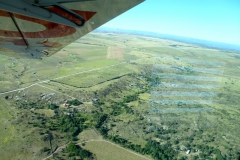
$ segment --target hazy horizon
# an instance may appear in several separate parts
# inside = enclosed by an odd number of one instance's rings
[[[197,37],[182,36],[172,34],[162,33],[151,31],[137,30],[123,29],[119,28],[115,28],[100,26],[102,27],[97,28],[96,31],[98,30],[102,30],[109,29],[119,31],[130,31],[128,32],[132,31],[136,32],[151,33],[156,33],[156,34],[169,36],[180,37],[184,38],[193,39],[205,41],[220,43],[232,45],[240,46],[240,44],[237,44],[225,42],[211,40],[196,38]]]
[[[240,45],[240,21],[238,21],[240,13],[240,1],[233,0],[231,1],[223,0],[217,1],[202,0],[204,1],[188,1],[190,0],[168,1],[164,0],[160,2],[152,0],[146,0],[146,1],[119,16],[105,24],[102,27],[131,30],[150,32],[158,33],[161,34],[178,36],[210,41],[223,43],[235,45]]]
[[[229,50],[240,51],[240,44],[233,44],[225,42],[216,41],[204,39],[197,38],[193,37],[181,36],[170,34],[159,33],[151,31],[132,30],[118,28],[114,28],[106,27],[103,26],[98,28],[94,31],[101,31],[118,32],[116,33],[121,32],[129,34],[136,34],[146,36],[161,38],[166,39],[183,42],[206,46],[207,47],[220,49]]]

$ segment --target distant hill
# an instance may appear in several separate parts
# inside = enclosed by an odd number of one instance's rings
[[[210,48],[218,49],[226,51],[240,51],[240,45],[230,44],[226,43],[218,42],[211,41],[198,39],[186,37],[177,36],[164,34],[156,33],[152,32],[142,31],[128,30],[109,28],[101,27],[93,31],[95,32],[116,33],[122,33],[138,35],[154,37],[159,38],[172,40],[182,42],[199,45],[202,46]]]

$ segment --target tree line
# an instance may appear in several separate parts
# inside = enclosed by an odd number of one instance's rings
[[[104,138],[108,139],[126,148],[128,148],[132,150],[142,154],[146,154],[151,155],[154,159],[159,160],[157,159],[169,160],[174,159],[177,154],[178,153],[171,148],[171,145],[168,141],[166,144],[162,145],[154,140],[149,139],[144,147],[141,147],[141,145],[135,144],[134,144],[126,139],[123,138],[118,136],[119,135],[108,135],[108,129],[104,124],[107,120],[108,119],[108,115],[107,114],[103,114],[98,118],[96,126],[95,125],[96,128]]]

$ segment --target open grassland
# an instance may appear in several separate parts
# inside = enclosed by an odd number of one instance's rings
[[[78,139],[78,143],[83,143],[87,141],[96,140],[103,140],[102,136],[97,133],[98,132],[94,129],[89,129],[87,130],[86,130],[82,132],[77,136],[79,140]]]
[[[43,155],[39,155],[39,153],[38,153],[40,149],[48,144],[42,141],[40,136],[38,132],[41,131],[34,128],[31,127],[33,126],[26,126],[26,124],[31,121],[27,117],[31,115],[30,114],[26,115],[27,113],[22,112],[13,107],[9,104],[9,102],[4,99],[0,98],[0,111],[1,117],[0,115],[1,120],[0,129],[0,149],[1,159],[38,159],[42,156],[45,156]],[[31,155],[33,156],[28,156]]]
[[[114,66],[99,68],[101,69],[96,70],[86,73],[80,74],[76,76],[62,79],[56,80],[56,82],[60,82],[60,83],[72,85],[76,87],[86,88],[89,87],[111,80],[120,78],[129,74],[134,73],[137,69],[136,67],[128,64],[121,64],[123,65],[118,65]],[[119,70],[119,67],[121,67],[121,70]]]
[[[0,135],[0,149],[1,159],[5,160],[6,159],[22,159],[29,160],[36,159],[41,159],[45,157],[58,147],[63,145],[67,142],[63,138],[61,133],[59,133],[52,131],[51,134],[51,143],[49,137],[49,132],[44,128],[37,127],[44,122],[44,118],[51,117],[54,115],[53,110],[42,109],[38,109],[30,110],[30,108],[26,109],[16,107],[16,104],[10,105],[8,100],[1,98],[0,101],[0,112],[1,116]]]
[[[7,103],[1,98],[0,101],[0,136],[1,134],[0,139],[1,148],[3,149],[7,147],[13,140],[14,139],[16,130],[13,124],[12,123],[14,120],[16,116],[16,109],[15,111],[12,107],[8,107],[11,105]]]
[[[97,159],[102,160],[149,160],[149,158],[143,156],[123,148],[118,145],[116,145],[107,141],[99,140],[91,140],[93,141],[86,142],[86,146],[83,148],[85,148],[96,154],[97,158]]]
[[[148,152],[156,159],[238,159],[240,139],[239,121],[240,73],[239,52],[229,52],[168,40],[134,35],[111,33],[91,33],[63,49],[51,57],[41,61],[9,58],[5,56],[0,56],[0,92],[9,91],[21,88],[16,92],[2,94],[0,104],[0,131],[1,153],[4,159],[40,159],[48,156],[55,150],[59,157],[65,159],[73,158],[73,154],[67,151],[65,144],[71,141],[93,152],[98,159],[145,159],[131,151],[135,150],[145,156]],[[75,99],[82,102],[76,106],[64,107],[63,103]],[[49,139],[46,138],[50,132],[53,136],[51,150]],[[158,142],[155,147],[146,147],[150,142],[153,146],[155,142]],[[163,147],[168,146],[163,150],[157,150],[157,146]],[[186,154],[186,150],[191,150],[190,154]],[[124,145],[127,149],[119,147]],[[29,88],[21,89],[30,85]]]

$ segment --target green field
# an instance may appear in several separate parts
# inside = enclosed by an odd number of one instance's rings
[[[240,125],[238,116],[240,112],[240,77],[239,52],[219,50],[186,43],[157,38],[126,34],[108,33],[94,33],[89,34],[63,49],[51,57],[41,60],[16,59],[0,55],[0,153],[4,159],[42,159],[50,156],[54,152],[55,159],[80,159],[82,153],[81,149],[86,149],[93,154],[87,158],[108,159],[142,159],[146,158],[161,159],[237,159],[240,155]],[[77,152],[73,154],[67,146],[71,142],[75,143]],[[80,103],[66,108],[66,103],[76,98]],[[186,154],[187,150],[191,150],[190,154]]]
[[[112,144],[106,141],[97,141],[92,140],[94,141],[86,142],[85,148],[93,152],[97,156],[99,160],[147,160],[151,158],[147,158],[143,157],[142,156],[135,153],[133,153],[124,149],[117,145]]]

